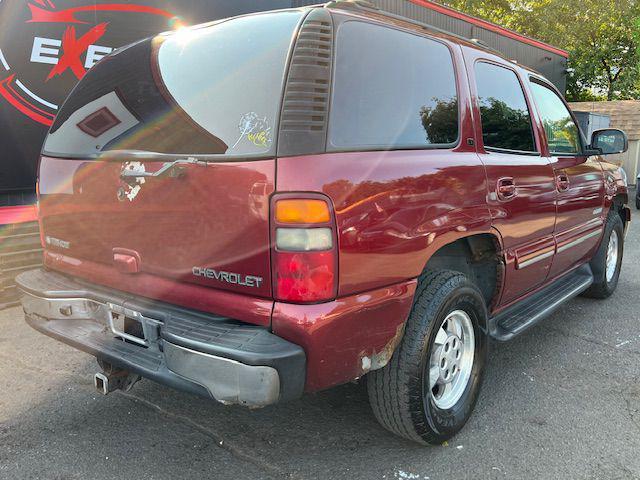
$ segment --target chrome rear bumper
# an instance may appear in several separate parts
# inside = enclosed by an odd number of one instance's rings
[[[240,323],[233,320],[133,298],[129,295],[92,286],[55,272],[40,269],[21,274],[16,280],[23,293],[22,302],[27,322],[37,330],[119,367],[181,390],[211,397],[225,404],[240,404],[252,407],[258,407],[301,396],[304,387],[305,369],[305,356],[301,348],[274,335],[264,328]],[[118,326],[126,317],[130,329]],[[135,325],[135,333],[131,331],[131,325]]]

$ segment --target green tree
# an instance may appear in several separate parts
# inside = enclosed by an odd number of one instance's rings
[[[570,100],[613,99],[640,98],[640,0],[442,0],[441,3],[510,28],[529,36],[537,38],[567,50],[570,54],[567,96]]]
[[[531,132],[531,125],[528,111],[511,108],[504,102],[492,97],[480,99],[480,108],[483,131],[483,138],[485,146],[490,146],[514,150],[533,150],[533,140]]]
[[[429,107],[425,106],[421,107],[420,112],[421,122],[425,131],[427,141],[432,144],[447,144],[456,142],[458,134],[458,121],[459,109],[457,99],[448,100],[434,99],[435,105]]]

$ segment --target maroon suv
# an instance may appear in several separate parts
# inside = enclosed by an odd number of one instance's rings
[[[39,331],[97,357],[103,371],[94,378],[101,392],[130,388],[141,376],[225,403],[264,406],[365,377],[375,417],[391,432],[419,442],[438,443],[457,432],[469,417],[480,391],[489,339],[513,339],[578,293],[606,299],[617,286],[629,213],[627,188],[618,170],[599,155],[626,150],[626,136],[618,130],[597,131],[588,145],[561,95],[541,75],[514,64],[479,44],[356,3],[334,2],[328,5],[242,16],[156,36],[114,52],[89,71],[63,105],[45,142],[39,172],[39,208],[45,267],[19,276],[27,322]]]

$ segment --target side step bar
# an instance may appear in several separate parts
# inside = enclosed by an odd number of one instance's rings
[[[527,298],[501,312],[489,320],[490,336],[499,341],[508,341],[535,325],[550,315],[563,304],[588,289],[594,281],[590,265],[586,264],[577,269]]]

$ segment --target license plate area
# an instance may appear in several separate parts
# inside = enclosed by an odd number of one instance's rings
[[[159,330],[160,322],[143,316],[140,312],[114,304],[108,303],[107,310],[108,326],[112,333],[121,339],[148,348],[156,345],[159,337]]]

